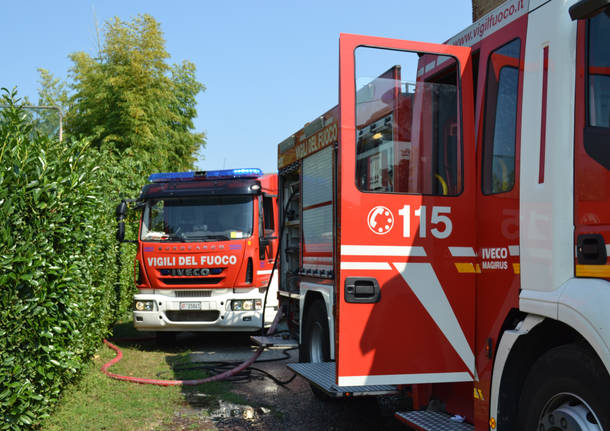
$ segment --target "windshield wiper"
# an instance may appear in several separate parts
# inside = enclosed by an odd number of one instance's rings
[[[172,240],[176,241],[185,242],[186,240],[186,239],[183,233],[173,233],[168,235],[168,240]]]

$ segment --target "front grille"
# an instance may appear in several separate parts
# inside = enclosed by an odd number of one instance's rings
[[[212,292],[209,290],[188,290],[184,291],[176,291],[175,293],[175,297],[179,297],[183,298],[188,297],[211,297]]]
[[[158,270],[159,275],[164,276],[199,276],[218,275],[222,273],[225,268],[162,268]]]
[[[217,310],[205,310],[199,311],[190,310],[186,311],[166,311],[166,315],[169,320],[176,322],[212,322],[217,320],[219,316],[220,312]]]
[[[163,283],[167,285],[198,285],[217,284],[223,279],[219,277],[209,277],[207,278],[160,278],[159,280]]]

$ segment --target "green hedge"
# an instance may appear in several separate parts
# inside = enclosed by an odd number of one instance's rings
[[[63,142],[40,135],[33,131],[26,112],[15,103],[15,95],[4,91],[0,103],[5,106],[0,112],[0,430],[17,430],[33,428],[50,413],[65,384],[78,376],[83,367],[90,359],[117,316],[123,314],[131,300],[133,248],[125,247],[123,255],[123,272],[119,275],[114,210],[122,195],[135,195],[142,168],[130,158],[113,156],[111,152],[91,148],[87,140],[74,140]]]

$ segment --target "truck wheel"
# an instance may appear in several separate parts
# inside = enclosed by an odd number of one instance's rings
[[[156,342],[158,347],[163,348],[173,347],[176,342],[176,333],[174,332],[156,331]]]
[[[324,303],[321,299],[317,299],[311,303],[304,318],[303,327],[302,341],[299,347],[299,362],[330,362],[330,345],[329,338],[328,319]],[[332,398],[310,382],[310,385],[313,395],[320,400],[328,400]]]
[[[303,327],[303,335],[302,342],[299,349],[299,358],[300,362],[326,362],[330,361],[329,331],[328,326],[328,319],[324,303],[321,299],[317,299],[310,304],[307,313],[304,318]]]
[[[591,352],[576,343],[553,348],[538,359],[532,368],[525,382],[519,404],[518,430],[573,431],[610,431],[610,401],[606,395],[610,384],[610,378],[601,361]]]

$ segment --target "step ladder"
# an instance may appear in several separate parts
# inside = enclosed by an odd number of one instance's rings
[[[334,398],[360,396],[369,396],[393,394],[399,392],[395,386],[385,385],[379,385],[340,387],[336,383],[336,362],[325,362],[323,363],[299,363],[287,364],[287,367],[307,380],[329,396]],[[280,336],[251,336],[251,341],[262,347],[291,348],[298,347],[298,341],[294,339]]]
[[[399,392],[395,386],[387,385],[351,386],[340,386],[336,385],[336,362],[324,362],[322,363],[299,363],[287,364],[287,367],[307,380],[328,395],[335,398],[361,396],[371,396],[393,394]]]
[[[426,431],[474,431],[474,426],[470,424],[451,420],[451,415],[444,413],[424,410],[422,411],[396,412],[395,417],[402,422],[411,427],[417,430]]]

